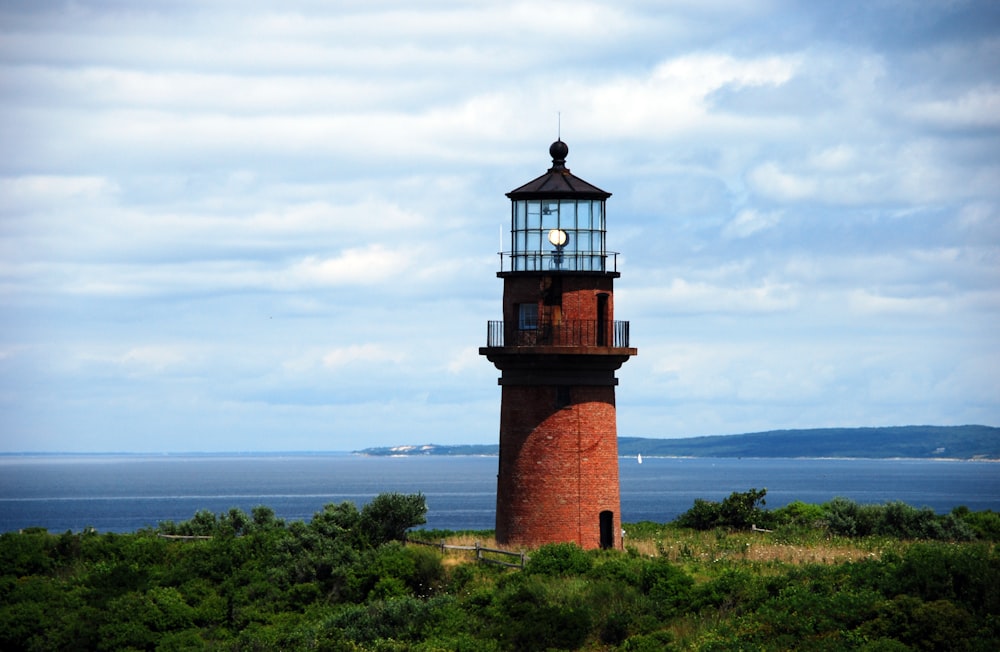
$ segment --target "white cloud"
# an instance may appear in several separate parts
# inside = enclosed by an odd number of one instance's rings
[[[580,122],[584,131],[599,131],[637,138],[645,136],[657,139],[691,129],[730,129],[734,121],[724,116],[713,114],[707,99],[712,92],[727,86],[736,87],[771,85],[781,85],[791,78],[798,65],[797,60],[777,57],[743,60],[724,55],[701,53],[665,60],[646,75],[629,75],[616,79],[571,85],[559,89],[557,95],[566,98],[569,104],[581,107],[583,118]],[[762,118],[750,122],[766,122]]]
[[[909,108],[909,113],[913,118],[934,123],[941,126],[956,128],[994,128],[1000,126],[1000,87],[990,84],[976,87],[968,90],[957,97],[923,101]]]
[[[478,353],[478,348],[474,347],[465,347],[455,352],[448,361],[446,367],[449,373],[454,374],[459,374],[469,369],[483,364],[484,360]]]
[[[656,314],[686,313],[749,314],[786,312],[793,309],[799,302],[798,292],[793,285],[764,281],[756,285],[741,284],[725,285],[703,281],[692,281],[674,277],[666,286],[630,288],[626,291],[630,305],[639,306],[641,311]]]
[[[769,198],[788,201],[794,201],[809,198],[816,194],[818,183],[813,179],[782,170],[777,163],[770,161],[754,167],[749,173],[748,179],[756,191]]]
[[[285,275],[286,282],[282,284],[290,287],[315,286],[331,286],[349,284],[374,285],[401,274],[409,265],[408,253],[400,250],[389,250],[380,245],[372,245],[368,247],[345,250],[335,257],[326,258],[308,257],[294,264]]]
[[[322,355],[322,362],[323,366],[330,369],[343,367],[356,364],[384,363],[386,362],[399,363],[404,360],[406,356],[399,352],[390,350],[378,344],[365,343],[367,344],[355,345],[329,350]]]
[[[0,195],[9,202],[7,211],[15,206],[48,205],[58,202],[88,200],[112,196],[118,192],[117,184],[105,177],[95,176],[45,175],[26,175],[17,177],[0,178]]]
[[[857,161],[857,155],[853,147],[843,144],[826,148],[810,157],[809,163],[816,168],[827,171],[842,170]]]
[[[218,451],[237,446],[227,433],[252,431],[264,447],[276,432],[302,432],[302,448],[352,448],[349,436],[396,445],[422,427],[436,436],[490,441],[496,433],[496,370],[476,353],[486,319],[497,318],[503,281],[496,278],[497,227],[510,217],[505,192],[547,169],[559,111],[574,173],[610,191],[607,243],[620,251],[615,316],[630,320],[640,355],[623,368],[619,397],[621,434],[701,434],[794,426],[891,424],[913,415],[927,422],[998,421],[993,325],[1000,311],[998,86],[992,68],[1000,33],[987,19],[962,32],[980,5],[928,4],[915,22],[908,6],[876,2],[850,33],[838,26],[853,9],[743,2],[530,2],[330,3],[290,0],[277,8],[259,3],[7,3],[0,12],[0,147],[0,352],[0,396],[14,421],[62,450],[110,431],[99,424],[151,424],[170,412],[171,429],[194,432],[190,441]],[[392,418],[369,419],[380,408]]]
[[[850,294],[848,305],[853,312],[865,315],[887,314],[894,315],[910,315],[917,318],[932,314],[946,314],[953,306],[953,302],[946,297],[934,296],[892,296],[876,293],[869,290],[859,289]]]
[[[721,230],[724,238],[746,238],[758,232],[772,228],[780,222],[782,216],[781,212],[768,212],[764,213],[751,209],[743,209]]]

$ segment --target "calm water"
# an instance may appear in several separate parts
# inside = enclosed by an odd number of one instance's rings
[[[248,512],[255,506],[265,504],[286,520],[308,520],[327,503],[349,500],[360,506],[380,492],[424,493],[429,506],[427,527],[450,529],[490,529],[494,528],[496,457],[369,458],[342,454],[237,456],[0,456],[0,532],[41,525],[56,533],[92,526],[101,531],[129,532],[167,520],[183,521],[202,508],[218,513],[236,507]],[[841,495],[864,504],[897,500],[943,513],[958,505],[1000,511],[1000,463],[893,460],[702,459],[646,458],[641,466],[634,458],[621,458],[622,521],[652,520],[665,523],[691,507],[695,498],[719,500],[736,491],[767,487],[767,508],[776,508],[795,500],[819,504]]]

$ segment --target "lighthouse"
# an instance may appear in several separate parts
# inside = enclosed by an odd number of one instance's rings
[[[499,544],[525,546],[568,541],[587,549],[622,547],[615,394],[616,372],[637,350],[629,347],[629,323],[614,319],[614,279],[619,278],[617,254],[606,249],[606,202],[611,194],[573,175],[566,165],[568,146],[559,139],[548,148],[553,164],[544,174],[506,194],[512,203],[508,249],[500,254],[499,278],[503,279],[502,320],[488,322],[487,345],[479,350],[500,372],[501,399],[496,519],[496,538]]]

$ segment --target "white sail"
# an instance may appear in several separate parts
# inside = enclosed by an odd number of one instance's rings
[[[642,464],[643,460],[642,459],[641,453],[637,455],[637,460],[638,464]]]

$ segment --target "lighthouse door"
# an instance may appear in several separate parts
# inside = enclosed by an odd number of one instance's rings
[[[597,294],[597,315],[596,332],[597,346],[608,346],[607,320],[608,318],[608,301],[609,295],[605,293]]]
[[[603,549],[609,549],[614,547],[614,534],[613,530],[614,520],[612,511],[605,510],[601,512],[599,516],[600,528],[600,547]]]

